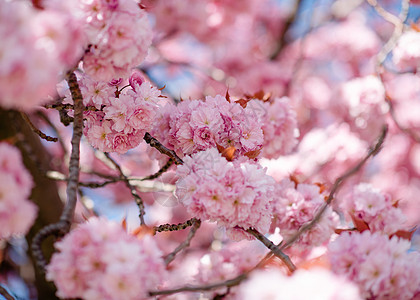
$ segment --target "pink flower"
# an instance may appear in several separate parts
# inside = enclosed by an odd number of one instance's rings
[[[393,51],[393,63],[401,69],[412,69],[417,70],[420,66],[420,32],[414,31],[407,31],[402,35],[398,41],[397,45]]]
[[[56,247],[60,252],[54,254],[47,268],[47,279],[53,281],[58,289],[57,296],[65,298],[102,299],[117,299],[121,297],[125,299],[146,299],[148,295],[148,290],[155,289],[162,281],[165,275],[165,269],[161,254],[155,242],[149,235],[140,240],[128,234],[117,224],[102,218],[91,218],[87,223],[80,225],[60,241],[56,243]]]
[[[395,234],[398,230],[404,230],[405,217],[401,209],[395,206],[393,201],[391,201],[390,195],[382,193],[381,191],[366,183],[361,183],[353,188],[344,198],[342,206],[349,215],[360,219],[367,224],[372,232],[380,232],[389,235]]]
[[[236,225],[245,229],[252,227],[263,233],[268,231],[271,219],[270,203],[273,196],[274,186],[274,180],[269,176],[265,174],[265,170],[256,164],[235,162],[228,162],[215,148],[211,148],[188,157],[184,158],[184,164],[178,167],[177,172],[178,177],[176,195],[186,208],[189,213],[200,219],[215,221],[219,225],[227,228],[227,233],[231,238],[242,239],[248,236],[241,230],[235,229]]]
[[[37,212],[37,206],[28,200],[33,184],[31,176],[22,163],[22,159],[19,150],[5,143],[0,143],[0,239],[6,239],[17,234],[21,235],[26,234],[36,218]]]
[[[326,196],[321,191],[319,186],[312,184],[296,184],[289,179],[283,179],[276,187],[276,197],[272,204],[273,214],[276,218],[271,227],[278,227],[282,236],[286,240],[297,232],[301,226],[312,220],[315,214],[318,210],[325,202],[324,197]],[[302,235],[293,247],[294,250],[300,251],[305,251],[328,242],[335,229],[338,225],[338,217],[328,206],[321,219],[312,229]]]
[[[239,291],[238,299],[242,299],[246,300],[257,299],[288,300],[304,300],[308,299],[321,300],[361,300],[357,287],[354,284],[342,277],[339,277],[327,270],[318,268],[307,270],[298,270],[291,276],[287,276],[279,270],[273,269],[257,271],[252,273],[248,281],[240,286]]]
[[[329,245],[327,254],[333,271],[338,274],[346,276],[351,281],[357,284],[364,298],[387,299],[411,299],[419,289],[420,283],[420,278],[411,275],[420,272],[420,253],[416,252],[408,252],[411,244],[406,240],[400,239],[395,236],[391,239],[384,235],[366,230],[362,233],[355,232],[350,234],[346,232],[342,233],[338,238]]]

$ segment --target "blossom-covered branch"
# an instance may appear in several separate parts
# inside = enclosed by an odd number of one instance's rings
[[[357,173],[362,168],[369,158],[378,154],[381,149],[385,139],[388,130],[388,126],[383,126],[381,133],[375,145],[370,149],[365,157],[355,166],[347,171],[341,176],[336,179],[332,187],[328,197],[323,206],[319,210],[311,221],[305,225],[300,228],[297,233],[285,241],[280,244],[280,249],[282,250],[286,249],[294,243],[304,233],[309,230],[315,225],[317,224],[326,210],[333,200],[336,192],[340,189],[343,183],[350,177]]]

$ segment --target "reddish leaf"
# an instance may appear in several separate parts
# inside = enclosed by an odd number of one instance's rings
[[[414,24],[411,24],[411,28],[417,32],[420,32],[420,26],[416,24],[412,23]]]
[[[132,231],[132,235],[134,235],[140,238],[144,237],[146,235],[154,235],[155,233],[155,232],[153,228],[154,227],[150,227],[146,225],[141,225]]]
[[[366,230],[370,230],[370,229],[367,223],[361,219],[351,214],[350,216],[351,216],[353,222],[356,229],[360,232],[362,232]]]
[[[229,161],[232,161],[234,158],[234,154],[236,150],[236,148],[232,146],[225,148],[222,146],[216,143],[217,148],[219,152],[224,157]]]
[[[326,189],[326,185],[322,183],[313,183],[316,185],[320,188],[320,191],[318,192],[323,193]]]
[[[399,206],[400,199],[398,200],[396,200],[392,205],[393,207],[398,208]]]
[[[251,159],[255,159],[260,154],[261,150],[256,150],[252,151],[249,151],[243,154],[246,156]]]
[[[127,220],[125,219],[127,219],[125,216],[124,218],[121,222],[121,225],[126,232],[127,230]]]
[[[249,100],[241,99],[238,100],[234,102],[239,104],[244,108],[246,108],[247,104]]]
[[[416,228],[415,226],[412,230],[408,231],[400,230],[391,235],[390,238],[393,238],[391,237],[396,236],[411,241],[413,235],[416,230]]]
[[[230,100],[230,96],[228,90],[226,92],[226,97],[225,95],[226,100],[230,103],[231,101]]]
[[[293,183],[294,181],[295,187],[296,189],[297,187],[300,182],[300,181],[297,174],[291,174],[290,173],[289,178]]]

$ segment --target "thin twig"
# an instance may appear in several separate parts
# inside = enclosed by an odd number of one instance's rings
[[[152,180],[157,178],[167,171],[174,163],[174,160],[171,158],[170,157],[168,161],[160,170],[153,174],[148,176],[141,179],[143,181],[148,180]]]
[[[380,51],[377,56],[377,68],[379,68],[384,62],[389,53],[395,48],[397,42],[403,31],[404,27],[404,23],[407,19],[409,8],[409,0],[403,0],[401,10],[400,16],[398,17],[387,11],[381,6],[380,6],[376,0],[367,0],[367,1],[383,19],[389,22],[394,25],[394,30],[391,36],[385,44]]]
[[[401,4],[401,11],[398,18],[395,16],[387,12],[383,15],[381,14],[385,20],[389,21],[395,26],[393,34],[377,55],[377,62],[376,71],[381,82],[385,90],[385,83],[383,77],[385,69],[383,65],[387,56],[395,47],[403,31],[404,24],[408,16],[410,0],[403,0]],[[410,129],[404,127],[399,121],[396,115],[392,99],[389,94],[385,91],[385,100],[389,106],[389,110],[391,117],[396,125],[400,130],[408,135],[415,141],[420,144],[420,137]],[[389,17],[391,15],[394,17]]]
[[[149,295],[151,296],[164,295],[168,295],[181,292],[190,292],[207,291],[223,287],[227,287],[227,288],[235,286],[239,284],[245,279],[247,278],[248,274],[247,272],[246,272],[232,279],[212,284],[206,285],[198,285],[194,286],[188,285],[183,287],[172,289],[156,291],[149,291]]]
[[[131,194],[134,198],[137,205],[139,209],[139,218],[142,226],[145,224],[144,217],[145,213],[145,209],[143,201],[139,195],[138,194],[136,189],[130,182],[128,178],[124,173],[119,165],[115,160],[110,157],[109,153],[104,153],[104,154],[112,164],[113,164],[120,174],[121,179],[125,182],[125,184],[130,190]]]
[[[194,225],[198,220],[199,219],[193,218],[192,219],[185,221],[187,222],[176,224],[165,224],[157,226],[156,225],[153,229],[155,235],[157,232],[172,231],[176,231],[183,230],[189,227]]]
[[[185,241],[178,246],[175,250],[167,255],[164,260],[165,260],[165,264],[168,265],[174,260],[176,255],[181,251],[186,248],[189,247],[191,241],[202,222],[198,219],[194,219],[193,222],[192,226]]]
[[[143,139],[147,142],[145,143],[149,144],[152,147],[156,149],[161,153],[173,159],[175,164],[178,165],[184,164],[183,163],[182,159],[178,157],[176,153],[174,151],[167,148],[162,144],[155,138],[151,136],[147,131]]]
[[[78,85],[76,76],[74,72],[70,71],[67,75],[67,79],[74,103],[74,115],[73,134],[71,142],[72,147],[69,165],[69,174],[66,192],[67,196],[67,201],[60,218],[59,222],[47,226],[40,230],[34,237],[32,245],[32,252],[35,260],[41,271],[44,271],[47,263],[41,248],[42,243],[49,235],[62,236],[69,232],[77,201],[77,196],[79,177],[80,153],[80,144],[83,128],[83,114],[84,110],[82,94]]]
[[[312,228],[321,218],[323,214],[334,198],[335,194],[341,187],[345,180],[358,172],[367,161],[369,158],[378,154],[381,149],[385,139],[387,132],[388,128],[385,124],[381,131],[381,133],[374,147],[369,150],[367,154],[357,165],[345,172],[342,176],[338,177],[335,181],[328,197],[325,202],[317,212],[311,221],[304,225],[291,237],[287,241],[280,243],[280,250],[285,250],[295,242],[296,242],[301,235]]]
[[[1,295],[7,300],[15,300],[15,299],[1,284],[0,287],[0,295]]]
[[[245,231],[251,234],[257,239],[263,243],[268,249],[270,249],[273,254],[282,260],[292,274],[296,269],[296,267],[290,259],[289,256],[282,252],[278,247],[262,234],[255,229],[254,228],[250,228]]]
[[[34,125],[26,114],[22,112],[20,112],[23,119],[25,120],[32,130],[34,132],[41,138],[47,141],[53,142],[57,142],[58,140],[59,139],[55,137],[51,137],[45,134]]]
[[[63,138],[60,135],[60,133],[56,126],[53,123],[43,111],[38,110],[37,112],[36,112],[39,117],[51,127],[57,137],[65,158],[67,159],[68,155],[67,149],[64,144]]]
[[[302,0],[295,0],[293,8],[291,13],[289,17],[286,21],[281,32],[280,36],[275,49],[270,57],[270,60],[275,60],[284,48],[286,44],[287,38],[287,33],[294,23],[296,19],[301,6]]]

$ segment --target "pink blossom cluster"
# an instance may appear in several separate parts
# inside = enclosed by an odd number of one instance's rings
[[[104,82],[94,80],[85,75],[80,79],[81,90],[84,97],[84,104],[88,106],[93,106],[98,110],[94,111],[86,111],[85,116],[86,120],[84,129],[84,133],[92,146],[104,152],[116,152],[121,154],[139,145],[143,138],[145,133],[150,130],[157,111],[159,107],[159,97],[162,93],[147,81],[134,81],[135,73],[130,79],[131,84],[128,88],[120,89],[116,95],[116,87]]]
[[[404,33],[400,38],[396,46],[393,51],[393,61],[396,66],[404,70],[408,69],[412,69],[417,70],[420,66],[420,32],[411,30]]]
[[[176,194],[178,198],[186,208],[188,213],[203,220],[216,221],[219,226],[226,227],[228,236],[234,240],[240,240],[248,236],[244,231],[235,227],[239,226],[245,229],[252,227],[264,234],[268,232],[271,220],[271,213],[270,206],[274,190],[274,179],[266,174],[266,170],[257,164],[248,162],[241,163],[237,161],[229,162],[214,148],[185,157],[184,164],[178,167],[177,172],[179,179],[176,184]]]
[[[361,183],[353,188],[353,190],[344,197],[343,207],[350,216],[366,223],[372,232],[380,232],[387,235],[395,234],[398,231],[403,229],[402,227],[406,219],[401,209],[397,207],[397,202],[392,200],[390,195],[383,193],[369,184],[365,183]]]
[[[89,1],[81,0],[80,1],[85,29],[90,44],[89,51],[83,56],[83,68],[86,73],[93,78],[104,81],[108,81],[116,77],[127,77],[131,69],[141,63],[145,58],[152,40],[152,33],[147,14],[140,7],[138,2],[133,0],[114,0],[110,1],[96,0]]]
[[[321,190],[320,186],[313,184],[296,183],[288,178],[281,181],[276,187],[276,197],[272,204],[274,219],[272,228],[276,227],[280,228],[280,233],[286,240],[297,232],[302,225],[312,220],[317,211],[325,202],[325,195]],[[295,250],[306,250],[323,244],[328,242],[338,224],[338,217],[329,206],[318,223],[311,229],[307,232],[302,234],[297,243],[293,246]]]
[[[91,218],[88,222],[80,225],[54,245],[60,252],[54,254],[47,268],[47,279],[54,282],[58,290],[56,296],[64,298],[101,299],[144,299],[148,297],[148,290],[156,289],[157,285],[161,284],[165,276],[165,266],[160,251],[152,238],[147,235],[140,239],[126,233],[120,225],[102,218]]]
[[[420,256],[420,252],[408,252],[410,245],[410,241],[393,236],[390,240],[389,237],[376,232],[375,234],[367,230],[361,233],[355,232],[351,233],[345,232],[329,245],[327,255],[330,262],[332,270],[337,274],[344,275],[351,281],[357,284],[364,299],[411,299],[416,293],[420,291]]]
[[[289,104],[290,100],[286,97],[274,98],[275,100],[263,102],[256,99],[248,102],[246,109],[250,110],[258,116],[259,120],[263,125],[262,127],[264,135],[264,142],[262,150],[262,155],[266,158],[273,159],[278,158],[282,155],[290,154],[294,149],[297,144],[297,138],[298,132],[296,114]]]
[[[22,163],[22,158],[18,149],[6,143],[0,143],[0,239],[6,239],[15,234],[26,234],[36,217],[37,213],[37,206],[28,200],[33,186],[32,178]]]
[[[263,247],[259,241],[248,241],[244,240],[233,244],[229,244],[220,250],[208,253],[201,257],[198,272],[195,277],[198,282],[205,284],[226,280],[232,278],[252,269],[256,265],[266,252],[266,248]]]
[[[383,85],[378,77],[371,75],[365,77],[355,78],[343,84],[339,89],[338,102],[337,100],[332,103],[338,115],[348,121],[356,131],[358,131],[362,137],[369,141],[375,139],[381,127],[385,122],[385,114],[388,109],[388,107],[385,101],[385,90]]]
[[[241,285],[237,299],[248,300],[259,299],[282,300],[305,300],[309,299],[316,300],[361,300],[357,286],[343,277],[337,276],[328,270],[320,268],[314,268],[307,270],[301,269],[296,271],[292,276],[287,276],[277,269],[272,269],[261,271],[257,271],[252,273],[248,281]]]
[[[67,12],[52,9],[36,10],[26,1],[0,1],[0,105],[6,108],[17,108],[27,110],[48,100],[47,97],[55,94],[55,86],[62,71],[76,63],[83,53],[84,40],[81,25],[76,18]]]
[[[207,96],[205,101],[193,100],[184,100],[177,105],[167,104],[159,113],[152,129],[151,134],[168,147],[174,150],[180,157],[215,147],[219,145],[225,148],[233,146],[236,150],[236,154],[242,155],[248,152],[260,150],[264,140],[263,132],[259,121],[256,115],[250,110],[245,109],[237,103],[230,102],[224,97],[218,95],[214,97]]]

